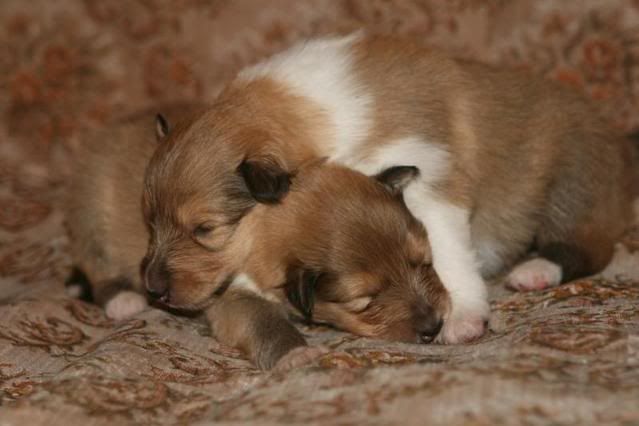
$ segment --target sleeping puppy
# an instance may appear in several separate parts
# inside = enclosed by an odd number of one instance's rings
[[[147,250],[149,235],[145,227],[141,205],[144,171],[157,145],[154,129],[156,125],[155,112],[146,111],[117,120],[106,129],[88,134],[74,158],[73,176],[66,205],[66,224],[70,238],[70,245],[74,268],[67,284],[71,292],[84,291],[83,297],[103,306],[108,317],[117,320],[129,318],[148,307],[146,291],[141,280],[140,265]],[[234,335],[228,334],[223,342],[247,351],[260,368],[271,368],[287,354],[302,356],[294,349],[306,346],[305,340],[287,318],[283,307],[266,301],[252,293],[240,291],[228,291],[223,301],[205,313],[211,323],[215,320],[215,315],[234,319]],[[190,103],[176,103],[159,107],[167,117],[177,122],[202,110],[204,105]],[[282,362],[295,362],[295,358],[288,355]]]
[[[157,217],[147,217],[150,236],[142,219],[140,201],[144,169],[158,143],[152,135],[150,114],[139,114],[92,136],[80,155],[70,199],[68,217],[76,275],[82,272],[91,284],[94,299],[105,306],[109,317],[122,320],[146,308],[146,300],[140,293],[140,264],[151,236],[149,254],[142,263],[151,296],[174,308],[205,309],[215,335],[224,343],[244,350],[260,368],[272,368],[278,361],[290,363],[290,354],[307,343],[288,319],[281,302],[291,299],[304,316],[361,334],[417,342],[428,342],[438,333],[448,298],[431,267],[421,260],[429,257],[427,237],[423,229],[408,213],[400,197],[401,188],[419,174],[415,168],[395,167],[378,176],[379,182],[350,170],[314,162],[293,175],[247,162],[235,171],[241,187],[232,190],[242,195],[244,214],[233,224],[227,219],[223,223],[236,228],[239,245],[219,241],[218,217],[203,204],[192,203],[190,212],[209,216],[186,236],[197,252],[189,253],[167,243],[171,238]],[[160,200],[145,195],[144,210],[149,214],[151,202],[167,206],[190,195],[197,182],[181,180]],[[162,109],[176,119],[190,113],[196,116],[200,106],[184,105]],[[169,125],[163,117],[157,123],[161,140]],[[296,246],[291,239],[301,239]]]
[[[410,215],[401,198],[401,190],[420,175],[416,168],[399,166],[387,169],[375,177],[378,185],[366,176],[341,166],[317,163],[313,165],[303,165],[292,179],[291,189],[277,207],[267,203],[257,204],[246,220],[253,222],[258,238],[254,241],[244,273],[258,284],[283,282],[286,297],[308,320],[330,324],[359,335],[413,343],[431,343],[441,328],[443,316],[448,306],[448,297],[432,267],[430,249],[424,227]],[[256,189],[251,179],[253,172],[244,163],[240,168],[251,192],[255,193]],[[263,188],[257,188],[257,193],[264,194]]]
[[[306,317],[360,335],[416,343],[431,342],[440,330],[449,299],[431,265],[429,247],[425,230],[408,212],[401,197],[401,190],[420,175],[415,167],[395,167],[385,170],[373,179],[347,168],[318,161],[302,165],[292,174],[285,173],[274,164],[244,161],[237,168],[234,186],[216,187],[216,182],[185,167],[184,174],[174,179],[167,179],[164,168],[157,168],[153,158],[147,171],[143,205],[150,235],[149,252],[142,263],[147,289],[152,297],[173,308],[197,310],[207,306],[228,288],[251,291],[273,300],[289,299]],[[174,161],[181,161],[179,148],[169,140],[161,143],[155,158],[173,156]],[[212,209],[210,199],[220,196],[216,191],[232,194],[233,203],[223,210]],[[230,317],[218,316],[218,321],[235,321]]]
[[[88,292],[84,296],[104,307],[108,316],[114,319],[124,319],[147,308],[147,301],[140,278],[140,262],[146,252],[148,242],[141,211],[141,204],[144,170],[157,145],[154,130],[156,124],[155,115],[148,111],[115,120],[108,128],[87,134],[73,159],[73,178],[70,184],[66,209],[66,224],[71,243],[70,247],[75,268],[68,284],[82,284]],[[178,103],[162,107],[168,117],[177,121],[204,109],[204,105],[184,103]]]
[[[255,315],[256,310],[234,309],[228,301],[253,294],[263,298],[264,307],[287,301],[307,320],[331,325],[358,335],[412,343],[431,343],[441,329],[442,319],[448,308],[448,296],[430,263],[429,246],[425,230],[408,212],[401,198],[401,189],[419,175],[414,167],[393,167],[372,179],[350,169],[320,161],[303,165],[291,176],[274,169],[263,170],[262,165],[243,162],[237,170],[244,183],[237,189],[251,206],[235,226],[233,239],[241,243],[228,242],[223,234],[215,235],[216,224],[225,222],[220,212],[207,211],[207,202],[191,200],[190,212],[203,212],[194,223],[183,212],[170,215],[176,220],[170,223],[150,217],[151,243],[143,264],[149,293],[170,307],[182,309],[200,309],[207,305],[212,328],[220,340],[241,348],[261,365],[273,365],[277,358],[264,351],[280,350],[284,345],[272,345],[278,334],[270,322],[247,321],[242,317]],[[164,193],[161,201],[148,186],[145,195],[145,211],[171,211],[171,202]],[[177,185],[170,193],[174,201],[191,193],[192,185]]]
[[[107,128],[87,135],[85,142],[76,153],[73,179],[70,186],[66,215],[74,270],[68,281],[68,289],[85,290],[84,297],[104,307],[108,317],[117,320],[129,318],[148,307],[146,291],[141,280],[140,265],[147,250],[149,235],[145,227],[141,207],[144,171],[157,145],[154,129],[156,125],[155,113],[145,111],[116,121]],[[295,363],[295,358],[290,355],[305,356],[294,349],[305,347],[306,341],[287,318],[283,307],[241,290],[226,292],[223,303],[214,304],[205,314],[213,325],[217,315],[223,318],[233,318],[233,334],[223,334],[221,342],[246,350],[259,368],[272,368],[278,360]],[[168,117],[177,122],[202,110],[204,105],[189,103],[163,105],[159,108]],[[218,327],[220,334],[226,331]]]
[[[412,215],[428,229],[434,267],[452,299],[438,340],[445,343],[469,342],[483,334],[489,313],[484,279],[515,265],[506,279],[508,285],[519,290],[541,289],[597,272],[610,261],[614,242],[630,223],[633,168],[629,142],[603,120],[586,100],[569,90],[539,78],[451,58],[404,38],[358,35],[311,40],[240,72],[206,113],[174,133],[154,157],[147,182],[151,192],[166,199],[175,182],[203,182],[192,186],[190,195],[171,201],[170,209],[161,204],[151,206],[146,216],[174,222],[174,228],[208,237],[217,245],[242,244],[236,234],[238,221],[253,205],[247,201],[237,169],[245,161],[290,172],[306,160],[324,157],[372,176],[394,166],[416,166],[421,174],[404,189],[404,199]],[[213,215],[193,209],[193,200]]]

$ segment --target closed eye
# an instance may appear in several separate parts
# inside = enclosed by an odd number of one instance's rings
[[[205,238],[213,232],[214,228],[211,224],[204,223],[206,224],[201,224],[195,227],[193,231],[193,236],[196,238]]]
[[[372,297],[368,296],[363,296],[352,300],[343,304],[346,309],[354,313],[360,313],[367,309],[370,305],[372,301]]]

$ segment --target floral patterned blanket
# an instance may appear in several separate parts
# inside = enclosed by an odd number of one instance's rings
[[[596,100],[614,123],[628,131],[639,128],[639,1],[629,0],[556,2],[552,0],[460,0],[450,1],[318,0],[228,1],[216,0],[66,1],[62,2],[5,0],[0,5],[0,339],[0,425],[231,424],[425,424],[440,425],[551,424],[639,425],[639,222],[619,246],[614,261],[603,274],[545,291],[520,294],[507,291],[498,281],[491,285],[492,317],[489,333],[475,344],[456,346],[396,344],[360,338],[326,328],[301,326],[311,344],[324,343],[331,351],[305,366],[286,372],[260,372],[236,351],[215,342],[202,319],[180,317],[153,309],[120,324],[107,319],[99,308],[64,296],[63,283],[71,265],[60,206],[69,178],[67,157],[83,140],[84,131],[102,126],[119,113],[175,99],[211,99],[226,79],[243,66],[306,37],[331,32],[347,33],[360,27],[413,35],[456,54],[503,66],[522,67],[580,88]]]

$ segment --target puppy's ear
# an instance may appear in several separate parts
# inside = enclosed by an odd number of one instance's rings
[[[168,135],[170,128],[168,121],[166,119],[162,114],[158,113],[156,116],[156,138],[158,142],[164,139]]]
[[[400,194],[408,184],[415,180],[419,175],[419,169],[414,166],[394,166],[384,170],[375,176],[376,180],[381,183],[394,195]]]
[[[252,196],[257,202],[270,204],[279,202],[285,196],[289,189],[291,177],[290,174],[285,171],[273,162],[269,161],[258,161],[244,160],[237,169],[242,176],[249,191]]]

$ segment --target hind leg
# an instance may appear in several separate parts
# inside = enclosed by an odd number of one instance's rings
[[[539,290],[551,287],[599,272],[608,264],[613,254],[616,235],[595,223],[586,225],[575,228],[563,238],[558,238],[557,233],[541,231],[537,239],[537,254],[515,266],[506,279],[506,285],[516,290],[523,291]]]
[[[557,174],[550,183],[548,197],[540,213],[534,241],[538,256],[516,266],[507,278],[508,285],[519,290],[531,290],[545,288],[597,273],[606,267],[612,258],[615,243],[632,221],[632,169],[621,141],[614,138],[614,133],[604,133],[589,131],[585,128],[582,135],[573,135],[572,148],[564,153],[561,161],[556,167]]]

